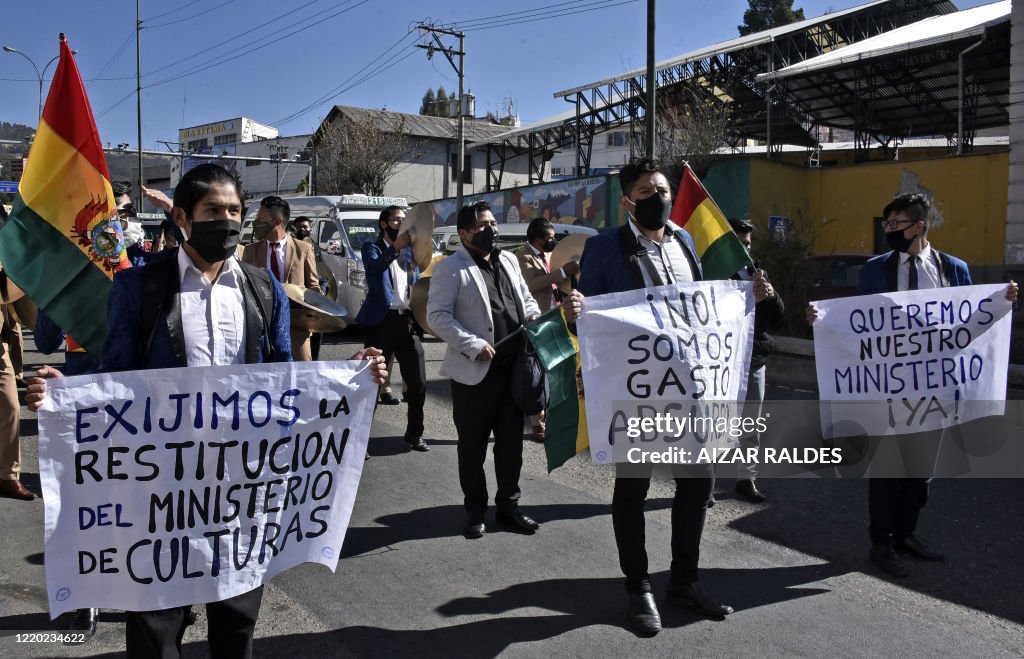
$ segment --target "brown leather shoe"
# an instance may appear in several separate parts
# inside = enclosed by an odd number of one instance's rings
[[[23,486],[17,478],[10,480],[0,480],[0,498],[7,498],[30,501],[35,499],[35,494]]]

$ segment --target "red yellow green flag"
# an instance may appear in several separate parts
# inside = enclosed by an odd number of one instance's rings
[[[556,308],[545,313],[533,322],[523,326],[540,362],[546,373],[549,398],[546,414],[545,450],[549,472],[562,465],[570,458],[589,447],[578,340],[566,320],[563,308]]]
[[[705,279],[728,279],[742,268],[750,263],[749,255],[723,214],[688,165],[686,164],[670,217],[675,224],[684,228],[693,238]]]
[[[101,143],[81,77],[65,37],[61,33],[59,61],[19,187],[10,218],[0,231],[0,259],[12,280],[45,312],[92,354],[99,357],[106,332],[106,300],[114,272],[128,265],[123,235],[118,218]]]

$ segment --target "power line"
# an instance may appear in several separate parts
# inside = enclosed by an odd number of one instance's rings
[[[123,43],[104,65],[96,75],[87,82],[104,79],[102,77],[107,71],[121,55],[132,41],[135,36],[135,30],[131,30]]]
[[[587,9],[563,10],[533,17],[514,20],[496,22],[492,24],[484,24],[463,28],[466,31],[477,31],[517,25],[544,20],[577,14],[586,13],[634,3],[640,0],[620,0],[622,1],[605,4]]]
[[[533,9],[523,10],[490,16],[466,20],[458,22],[459,27],[463,27],[469,24],[477,22],[488,22],[499,18],[525,14],[535,13],[544,10],[578,4],[585,0],[568,0],[570,1],[555,3],[555,4],[538,7]]]
[[[234,2],[236,0],[227,0],[220,4],[187,17],[153,25],[146,25],[146,29],[155,29],[183,22],[205,15]]]
[[[158,19],[172,14],[182,10],[199,3],[202,0],[194,0],[180,7],[176,8],[164,13],[146,18],[143,22],[146,22]]]

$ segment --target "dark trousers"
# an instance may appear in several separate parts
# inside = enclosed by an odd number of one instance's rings
[[[254,629],[261,605],[263,590],[262,585],[252,591],[221,601],[206,604],[210,655],[217,659],[248,659],[252,657]],[[186,626],[186,619],[190,606],[155,611],[137,612],[126,612],[126,644],[127,656],[131,659],[178,659],[181,655],[181,645]]]
[[[889,544],[894,540],[902,540],[915,532],[920,512],[928,500],[930,478],[871,478],[869,482],[869,513],[870,517],[869,534],[874,544]]]
[[[493,363],[484,379],[476,385],[467,385],[451,381],[453,416],[458,436],[457,452],[460,484],[464,494],[464,505],[468,519],[475,523],[482,521],[488,505],[488,494],[484,466],[489,436],[493,432],[495,439],[493,450],[497,488],[495,503],[499,511],[508,511],[517,507],[520,496],[519,480],[522,464],[524,414],[509,396],[509,385],[512,374],[512,362],[504,365]]]
[[[631,592],[646,592],[651,589],[646,548],[644,506],[650,484],[651,466],[645,465],[619,464],[613,492],[612,518],[621,569],[626,577],[626,587]],[[671,516],[671,586],[680,586],[697,581],[701,539],[707,510],[707,502],[713,490],[714,479],[711,469],[691,470],[692,476],[675,478],[676,487]]]
[[[411,329],[411,316],[391,310],[381,323],[367,330],[365,346],[380,348],[388,360],[393,355],[398,362],[406,389],[408,412],[405,436],[419,438],[424,433],[424,407],[426,392],[425,382],[426,380],[424,354],[420,339]]]

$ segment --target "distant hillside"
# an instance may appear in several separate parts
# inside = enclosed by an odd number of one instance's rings
[[[24,139],[32,135],[35,131],[34,127],[21,124],[5,122],[0,122],[0,139],[15,140],[19,140]]]

